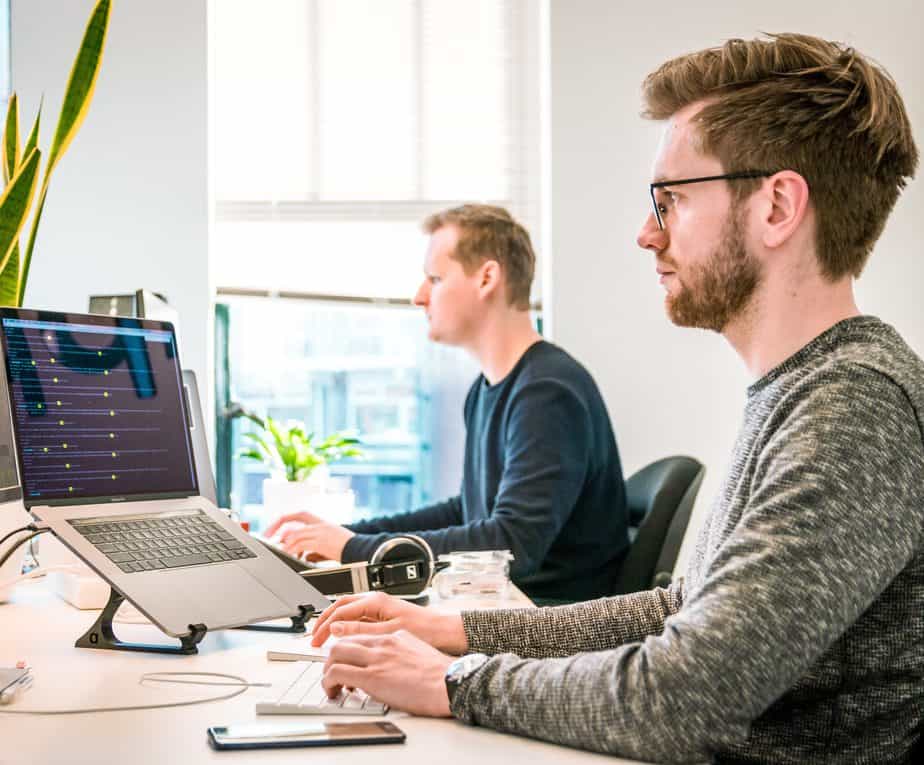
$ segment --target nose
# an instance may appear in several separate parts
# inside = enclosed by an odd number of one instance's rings
[[[667,247],[668,241],[668,232],[659,228],[658,224],[653,212],[650,212],[645,220],[637,236],[637,243],[642,249],[646,249],[656,253],[663,251]]]
[[[429,298],[429,282],[425,279],[419,287],[413,299],[413,304],[422,307],[427,305]]]

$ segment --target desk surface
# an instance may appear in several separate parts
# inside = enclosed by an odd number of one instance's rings
[[[409,763],[452,765],[509,765],[513,758],[530,761],[530,765],[602,762],[617,765],[630,761],[503,734],[450,720],[425,719],[390,711],[388,717],[407,733],[407,743],[401,747],[334,747],[311,750],[214,752],[206,742],[206,727],[268,719],[283,721],[307,720],[299,715],[257,719],[253,707],[259,698],[278,695],[297,670],[294,664],[266,661],[266,649],[296,646],[304,637],[231,630],[207,634],[196,656],[175,656],[80,649],[73,642],[90,626],[99,612],[76,610],[50,592],[43,581],[19,585],[9,603],[0,605],[0,666],[11,666],[20,658],[33,666],[34,686],[15,700],[11,709],[81,708],[170,702],[203,697],[231,689],[182,685],[140,686],[138,680],[144,672],[193,671],[234,673],[252,682],[272,682],[273,689],[252,688],[232,699],[186,707],[152,710],[54,716],[0,714],[0,765],[38,765],[128,762],[132,765],[214,762],[255,763],[309,761],[326,765],[354,765],[356,756],[385,754],[391,762],[397,752]],[[165,642],[162,634],[150,625],[115,624],[116,634],[125,641]],[[530,606],[524,596],[516,594],[503,606]],[[477,605],[474,601],[451,601],[442,607],[467,608]]]

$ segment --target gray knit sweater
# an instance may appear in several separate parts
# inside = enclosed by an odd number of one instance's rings
[[[570,745],[645,760],[676,762],[712,760],[721,763],[905,763],[924,719],[924,365],[890,326],[866,316],[836,324],[749,388],[744,420],[724,484],[702,530],[684,579],[669,588],[548,609],[465,612],[462,618],[471,651],[498,654],[462,684],[453,701],[452,712],[464,721]]]

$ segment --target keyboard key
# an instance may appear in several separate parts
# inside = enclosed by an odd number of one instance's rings
[[[321,683],[323,664],[318,662],[309,662],[303,668],[299,668],[295,676],[278,697],[258,703],[256,707],[257,714],[377,715],[383,715],[388,711],[388,707],[359,690],[351,692],[342,692],[334,699],[329,699]]]
[[[195,554],[191,555],[184,555],[173,557],[160,559],[163,564],[166,568],[171,568],[192,565],[198,565],[211,562],[207,556],[203,554]]]

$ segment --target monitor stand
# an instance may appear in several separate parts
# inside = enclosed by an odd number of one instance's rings
[[[116,637],[113,630],[113,618],[126,597],[111,587],[109,599],[96,621],[83,636],[76,641],[75,646],[85,648],[187,655],[198,653],[197,645],[203,638],[208,630],[204,625],[190,625],[190,634],[179,638],[180,646],[168,645],[124,642]]]

